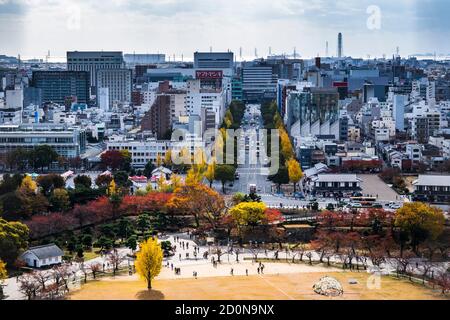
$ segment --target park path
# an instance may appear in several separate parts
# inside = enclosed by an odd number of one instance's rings
[[[224,253],[221,257],[221,263],[214,267],[211,261],[211,257],[217,258],[217,254],[212,254],[218,246],[199,246],[199,251],[196,258],[193,251],[197,245],[192,236],[185,233],[174,233],[160,236],[160,241],[170,241],[176,248],[175,255],[163,259],[163,267],[158,279],[170,279],[193,278],[195,271],[198,277],[216,277],[237,276],[250,275],[257,275],[259,264],[253,260],[256,252],[259,259],[273,259],[277,251],[257,249],[252,250],[239,248],[238,262],[234,252],[235,246],[232,251],[226,246],[219,247]],[[285,274],[341,271],[341,269],[329,268],[319,265],[307,265],[308,259],[305,252],[303,259],[304,263],[292,263],[292,252],[278,251],[278,262],[264,262],[264,275]],[[25,298],[19,290],[16,278],[10,278],[5,281],[4,291],[10,300],[20,300]],[[71,288],[75,289],[80,287],[84,276],[81,263],[74,263],[69,267],[73,274]],[[97,263],[104,265],[106,270],[112,270],[108,264],[106,255],[84,262],[84,267]],[[392,258],[382,265],[381,269],[383,274],[395,273],[396,263]],[[137,279],[137,274],[129,276],[117,276],[113,278],[102,278],[103,280],[116,279],[133,281]],[[448,269],[450,263],[442,263],[434,266],[435,273]],[[413,266],[417,262],[419,268],[415,268],[415,273],[421,274],[422,259],[414,259]],[[118,248],[119,255],[125,256],[130,253],[130,249],[124,248]],[[319,261],[319,255],[311,250],[311,261]],[[332,256],[330,262],[341,262],[339,256]],[[125,259],[120,266],[125,267],[133,262]],[[180,268],[181,272],[178,276],[174,273],[174,268]],[[367,272],[375,272],[370,263]],[[202,256],[205,252],[209,252],[207,260]],[[298,254],[294,259],[299,260]],[[185,247],[181,247],[184,241]],[[230,274],[233,268],[233,275]]]

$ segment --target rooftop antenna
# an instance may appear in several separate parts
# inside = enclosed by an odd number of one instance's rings
[[[329,55],[329,44],[327,40],[326,43],[326,47],[325,56],[328,57]]]
[[[258,58],[257,49],[256,47],[254,50],[255,53],[255,57]]]
[[[242,62],[242,47],[240,47],[239,50],[240,59]]]
[[[212,52],[212,46],[210,46],[210,52]]]
[[[272,49],[269,45],[269,56],[273,55],[272,54]]]
[[[296,59],[296,55],[297,55],[296,51],[296,47],[294,47],[294,54],[293,52],[294,59]]]
[[[396,49],[396,55],[398,58],[399,54],[399,46],[397,46]]]
[[[184,62],[184,54],[181,54],[181,61]]]

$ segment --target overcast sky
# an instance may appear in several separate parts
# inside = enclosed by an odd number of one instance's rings
[[[402,55],[429,52],[450,54],[450,1],[446,0],[107,0],[0,0],[0,53],[15,56],[20,53],[23,57],[43,57],[49,49],[53,57],[65,57],[66,50],[117,50],[129,53],[157,53],[175,54],[178,60],[182,53],[186,59],[192,58],[194,50],[209,51],[210,46],[216,51],[232,50],[239,56],[239,47],[243,48],[243,57],[253,57],[255,48],[259,56],[267,56],[270,45],[273,53],[293,53],[294,47],[303,58],[325,54],[325,42],[329,41],[329,55],[337,55],[337,33],[342,31],[344,38],[344,54],[359,57],[392,55],[398,45]]]

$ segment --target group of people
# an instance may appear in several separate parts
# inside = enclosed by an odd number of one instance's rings
[[[259,274],[263,274],[264,272],[265,265],[260,262],[259,261],[259,265],[257,269],[257,273]]]

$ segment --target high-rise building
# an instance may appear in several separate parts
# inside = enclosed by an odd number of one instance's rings
[[[163,139],[168,133],[171,128],[172,124],[171,105],[171,99],[170,95],[160,94],[162,95],[158,95],[154,103],[150,109],[145,115],[141,122],[141,127],[143,131],[151,131],[156,135],[158,139]]]
[[[343,38],[342,33],[339,33],[338,36],[338,43],[337,54],[338,58],[342,58],[343,56]]]
[[[63,105],[67,97],[76,97],[76,101],[80,103],[89,103],[89,88],[90,86],[89,73],[85,71],[34,71],[32,78],[32,87],[41,89],[42,98],[42,102],[53,102]]]
[[[96,94],[96,90],[95,87],[97,83],[97,70],[104,69],[120,69],[124,67],[124,62],[122,52],[105,52],[101,51],[83,52],[74,51],[72,52],[67,52],[67,69],[70,71],[85,71],[89,72],[90,76],[90,82],[93,87],[92,94]]]
[[[270,100],[276,99],[277,83],[277,76],[273,74],[273,70],[271,66],[255,65],[248,66],[244,66],[242,70],[242,84],[243,100],[249,102],[260,102],[265,99]]]
[[[339,109],[338,105],[339,99],[339,94],[336,88],[313,88],[306,87],[302,92],[296,91],[291,91],[288,97],[287,108],[287,121],[286,125],[292,136],[297,138],[301,137],[323,135],[335,135],[336,140],[340,137],[339,126]]]
[[[110,110],[115,104],[122,103],[131,103],[132,79],[132,69],[101,69],[97,71],[97,83],[96,85],[98,89],[103,88],[108,88],[109,94],[109,102]]]

